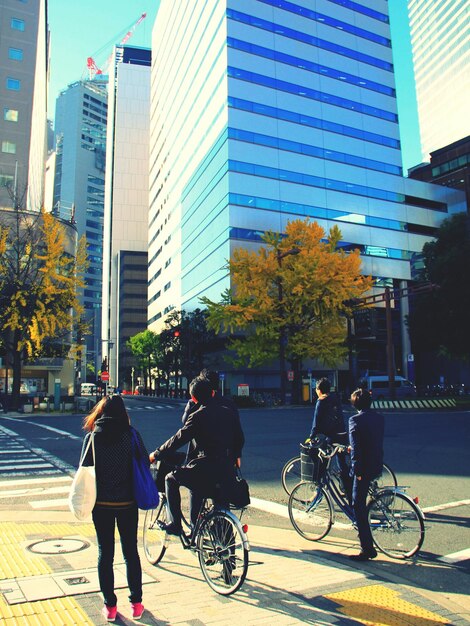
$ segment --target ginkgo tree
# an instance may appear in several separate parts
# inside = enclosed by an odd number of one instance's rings
[[[83,308],[79,300],[80,291],[84,285],[84,274],[87,266],[85,238],[80,239],[77,247],[68,240],[64,225],[50,213],[25,211],[15,209],[11,211],[2,211],[0,215],[0,335],[1,349],[13,371],[12,394],[12,406],[18,406],[20,390],[22,362],[26,359],[40,356],[48,342],[60,340],[69,351],[72,344],[72,330],[74,322],[80,323]]]
[[[220,303],[201,298],[208,311],[209,328],[231,334],[228,347],[235,352],[232,361],[238,366],[256,367],[285,355],[295,373],[294,388],[299,394],[302,360],[314,358],[328,366],[335,366],[345,358],[347,333],[346,316],[351,315],[351,300],[363,296],[372,286],[371,278],[361,274],[361,258],[358,250],[345,251],[340,248],[341,232],[335,224],[327,234],[318,223],[307,220],[295,220],[288,223],[284,235],[267,231],[263,237],[263,245],[256,251],[240,248],[236,249],[228,264],[232,288],[223,293]],[[281,393],[284,374],[281,361]]]

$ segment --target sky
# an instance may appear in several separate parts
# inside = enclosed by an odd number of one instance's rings
[[[103,65],[112,51],[114,43],[119,43],[126,33],[145,11],[148,15],[135,29],[132,38],[128,41],[129,45],[150,47],[152,28],[160,0],[48,0],[48,18],[51,35],[51,61],[48,112],[49,117],[53,119],[55,114],[55,101],[59,93],[71,83],[87,77],[87,58],[91,55],[99,66]],[[421,154],[416,99],[407,13],[407,0],[389,0],[389,6],[397,96],[404,174],[409,168],[421,163]]]

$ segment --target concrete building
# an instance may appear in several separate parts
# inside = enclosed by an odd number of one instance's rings
[[[105,209],[104,222],[102,316],[102,357],[108,358],[111,385],[122,386],[127,373],[121,366],[128,368],[126,343],[130,336],[146,329],[146,307],[145,303],[147,275],[136,277],[133,272],[141,272],[141,265],[146,263],[148,239],[148,181],[150,92],[150,75],[151,53],[149,49],[126,46],[116,46],[112,63],[113,73],[109,81],[108,119],[106,157]],[[127,280],[139,279],[136,289],[128,289]],[[131,271],[131,264],[138,266]],[[125,276],[128,269],[131,275]],[[135,255],[134,261],[128,260]]]
[[[466,193],[467,211],[470,211],[470,136],[469,136],[430,153],[430,164],[422,164],[410,169],[408,173],[409,177],[414,179],[431,182],[449,187],[460,189]]]
[[[97,372],[101,363],[99,359],[101,348],[101,312],[103,256],[103,235],[107,110],[107,78],[97,78],[92,81],[78,81],[71,84],[59,94],[56,103],[55,126],[55,147],[54,184],[51,208],[62,214],[66,213],[73,214],[79,237],[86,235],[89,264],[83,298],[85,317],[89,327],[89,334],[86,340],[86,358],[82,358],[81,381],[86,382],[86,364],[91,362]]]
[[[423,161],[429,161],[430,153],[470,135],[470,116],[468,112],[470,107],[470,12],[467,0],[443,0],[439,2],[432,0],[408,0],[408,5],[417,99]]]
[[[150,172],[148,327],[157,331],[172,308],[195,309],[202,294],[216,301],[231,282],[224,266],[234,247],[258,248],[264,230],[283,231],[288,220],[309,217],[328,229],[337,223],[342,231],[344,249],[360,248],[364,272],[374,277],[378,291],[385,286],[401,286],[411,279],[423,246],[451,208],[464,207],[462,192],[403,178],[387,0],[364,0],[359,3],[340,0],[295,0],[207,0],[197,3],[162,0],[153,31]],[[405,332],[395,345],[398,371],[405,372],[409,346]],[[363,348],[377,368],[384,367],[384,346],[375,340]],[[403,328],[404,307],[396,312]],[[272,376],[273,387],[279,378]]]
[[[43,201],[44,181],[44,169],[46,157],[47,135],[46,98],[48,78],[48,53],[47,0],[31,0],[27,2],[15,0],[0,0],[0,96],[2,101],[0,120],[0,207],[13,207],[12,193],[21,208],[36,211],[40,210]],[[9,194],[7,186],[12,190]]]

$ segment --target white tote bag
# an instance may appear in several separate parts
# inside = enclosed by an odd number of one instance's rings
[[[68,501],[70,510],[78,520],[84,521],[90,516],[96,501],[97,494],[96,487],[95,460],[94,435],[92,432],[90,439],[82,457],[79,466],[72,483]],[[82,464],[88,452],[91,444],[92,448],[93,465],[89,466],[83,466]]]

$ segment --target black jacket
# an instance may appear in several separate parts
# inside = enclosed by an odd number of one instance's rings
[[[101,417],[96,421],[94,430],[95,466],[97,490],[97,503],[105,503],[109,506],[113,504],[117,505],[134,501],[133,485],[132,458],[133,453],[130,428],[129,424],[111,417]],[[137,430],[139,444],[143,457],[148,459],[148,453],[140,435]],[[93,464],[91,445],[84,461],[84,466]],[[91,433],[87,433],[84,439],[82,450],[82,456],[90,439]]]
[[[157,456],[163,456],[167,453],[175,450],[192,441],[192,457],[198,457],[213,460],[227,459],[234,460],[240,456],[244,443],[244,436],[238,413],[221,403],[215,396],[206,403],[187,415],[183,425],[174,436],[169,439],[155,451]]]
[[[383,465],[384,416],[376,411],[369,409],[358,413],[349,418],[349,437],[351,449],[351,474],[363,477],[367,479],[372,479],[381,474]]]

